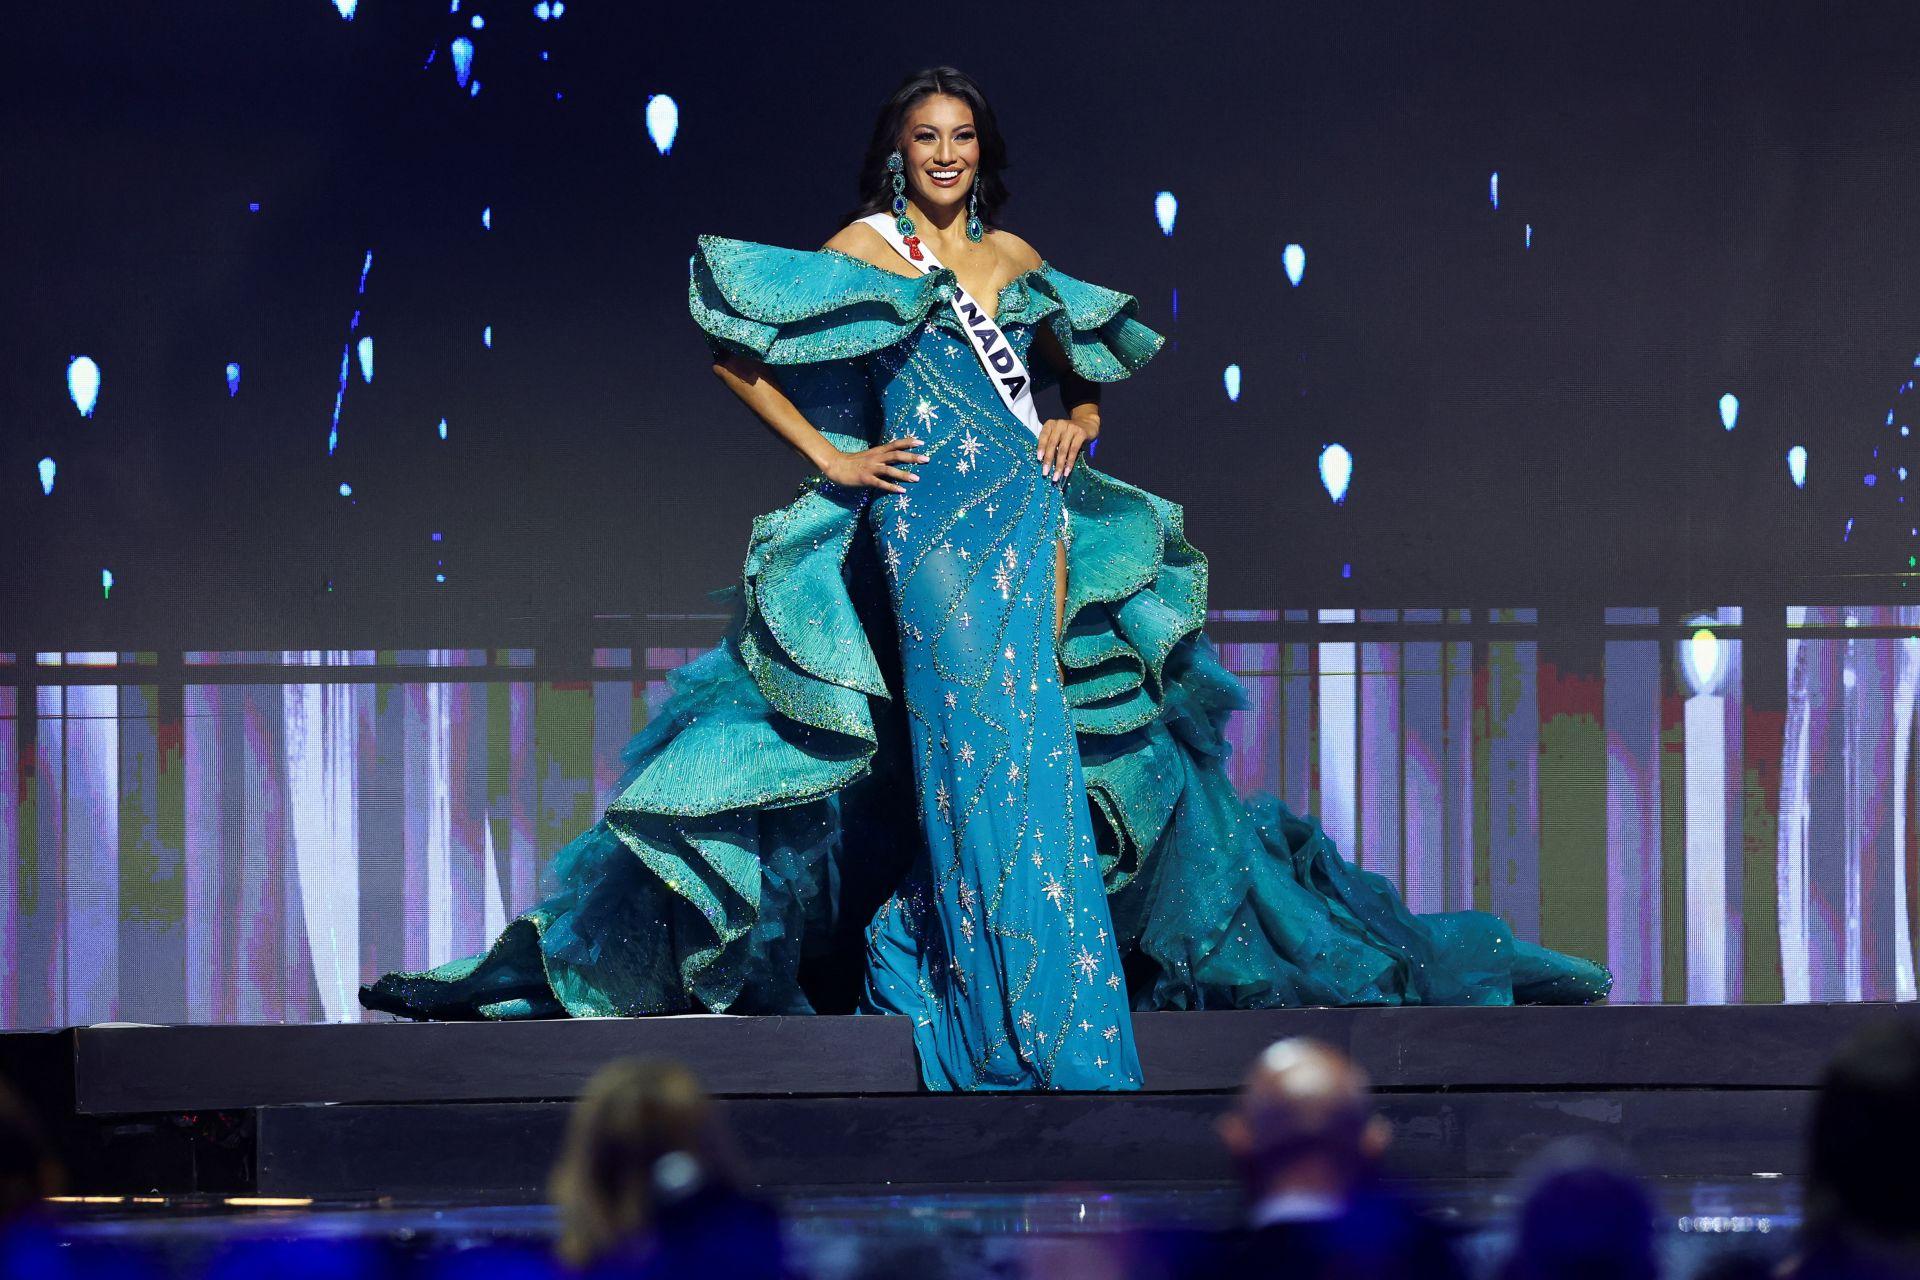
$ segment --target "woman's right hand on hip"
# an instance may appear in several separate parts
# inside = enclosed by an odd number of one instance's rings
[[[904,486],[897,481],[917,481],[920,477],[897,464],[927,462],[929,457],[911,451],[908,447],[923,444],[918,438],[909,436],[896,439],[856,452],[839,452],[822,470],[822,474],[835,484],[852,487],[859,486],[879,488],[891,492],[904,492]]]

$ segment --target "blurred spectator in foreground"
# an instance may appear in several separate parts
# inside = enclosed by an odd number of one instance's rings
[[[1914,1153],[1920,1149],[1920,1025],[1908,1017],[1875,1024],[1851,1040],[1828,1065],[1820,1086],[1810,1134],[1802,1254],[1787,1265],[1785,1274],[1797,1280],[1826,1280],[1831,1277],[1889,1280],[1920,1277],[1920,1166]]]
[[[1391,1139],[1391,1124],[1373,1111],[1368,1076],[1344,1054],[1319,1042],[1295,1037],[1274,1043],[1259,1056],[1246,1076],[1233,1109],[1218,1122],[1218,1131],[1246,1190],[1248,1206],[1243,1229],[1206,1239],[1170,1233],[1139,1241],[1134,1272],[1139,1276],[1283,1277],[1289,1280],[1452,1280],[1465,1274],[1445,1233],[1380,1184],[1377,1166]]]
[[[1513,1251],[1503,1272],[1504,1280],[1653,1280],[1658,1274],[1652,1204],[1637,1175],[1604,1149],[1582,1141],[1551,1146],[1536,1164],[1523,1199]]]
[[[54,1235],[45,1208],[45,1198],[62,1190],[63,1173],[26,1105],[0,1081],[0,1275],[8,1279],[59,1275],[72,1268]]]
[[[747,1194],[728,1137],[711,1100],[688,1068],[669,1062],[635,1060],[612,1063],[595,1075],[572,1113],[564,1147],[554,1170],[551,1191],[561,1217],[560,1253],[564,1261],[598,1276],[775,1278],[786,1275],[777,1216],[763,1203]]]
[[[57,1194],[62,1180],[59,1166],[27,1107],[0,1081],[0,1231],[25,1218],[39,1215],[45,1196]]]

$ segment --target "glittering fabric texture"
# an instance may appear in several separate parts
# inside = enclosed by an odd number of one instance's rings
[[[1522,942],[1492,914],[1412,915],[1388,881],[1345,862],[1316,822],[1266,795],[1241,800],[1226,772],[1225,720],[1246,698],[1205,634],[1207,560],[1184,537],[1180,507],[1079,461],[1065,483],[1042,475],[1031,434],[1005,411],[945,300],[949,269],[909,279],[848,256],[703,235],[690,264],[689,308],[713,347],[759,357],[811,422],[844,449],[912,433],[930,458],[905,494],[845,489],[813,476],[790,504],[755,519],[725,640],[670,676],[670,695],[624,751],[625,772],[602,818],[555,855],[541,902],[514,921],[487,953],[422,973],[389,974],[361,992],[367,1006],[425,1019],[685,1012],[796,1013],[861,1010],[909,1016],[929,1089],[1137,1089],[1142,1079],[1127,1009],[1438,1003],[1594,1002],[1612,983],[1604,967]],[[1138,370],[1164,342],[1134,317],[1134,299],[1041,265],[999,291],[996,319],[1024,358],[1045,323],[1082,378],[1111,382]],[[1066,633],[1054,640],[1055,542],[1068,550]]]

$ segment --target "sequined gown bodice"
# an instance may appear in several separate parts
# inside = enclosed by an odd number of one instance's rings
[[[846,451],[911,434],[929,459],[901,494],[807,478],[791,503],[754,519],[726,638],[672,673],[599,820],[554,854],[538,902],[514,919],[486,953],[379,978],[361,991],[367,1007],[423,1018],[870,1011],[910,1019],[922,1079],[929,1089],[1134,1089],[1143,1082],[1128,1010],[1375,1004],[1585,1003],[1604,997],[1612,978],[1601,965],[1541,948],[1482,911],[1413,915],[1391,882],[1344,860],[1318,823],[1267,794],[1240,797],[1227,774],[1226,722],[1247,698],[1205,633],[1207,560],[1185,539],[1181,507],[1080,461],[1063,483],[1042,475],[1032,435],[1004,408],[946,301],[950,270],[910,278],[847,256],[703,235],[690,264],[688,306],[714,351],[753,355],[813,425]],[[1135,299],[1041,265],[1000,290],[996,318],[1043,390],[1058,374],[1032,356],[1042,326],[1078,378],[1107,383],[1132,375],[1164,345],[1135,315]],[[1066,539],[1065,630],[1056,636],[1056,545]]]

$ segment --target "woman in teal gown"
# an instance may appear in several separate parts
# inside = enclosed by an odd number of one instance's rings
[[[601,818],[554,856],[543,900],[512,922],[488,952],[422,973],[388,974],[361,992],[366,1006],[420,1019],[860,1011],[910,1017],[924,1084],[934,1090],[1135,1089],[1143,1083],[1128,1011],[1325,1005],[1586,1003],[1607,993],[1606,969],[1520,941],[1492,914],[1412,915],[1389,881],[1345,862],[1317,823],[1264,794],[1243,802],[1227,775],[1226,718],[1246,700],[1205,633],[1207,561],[1184,537],[1180,507],[1072,457],[1041,459],[1033,435],[1002,401],[948,301],[960,278],[946,266],[912,277],[832,246],[812,252],[702,235],[690,264],[689,308],[719,360],[749,360],[840,454],[900,464],[863,466],[861,484],[811,476],[791,503],[754,520],[732,622],[722,642],[669,676],[671,693],[624,752],[625,772]],[[1095,386],[1139,371],[1164,341],[1136,318],[1135,299],[1038,262],[999,288],[992,315],[1039,385],[1058,384],[1071,406],[1096,402]],[[1001,150],[990,110],[967,78],[941,68],[908,80],[881,115],[867,169],[931,118],[967,119],[959,168],[973,167],[990,222]],[[912,164],[915,213],[939,205],[939,192]]]

